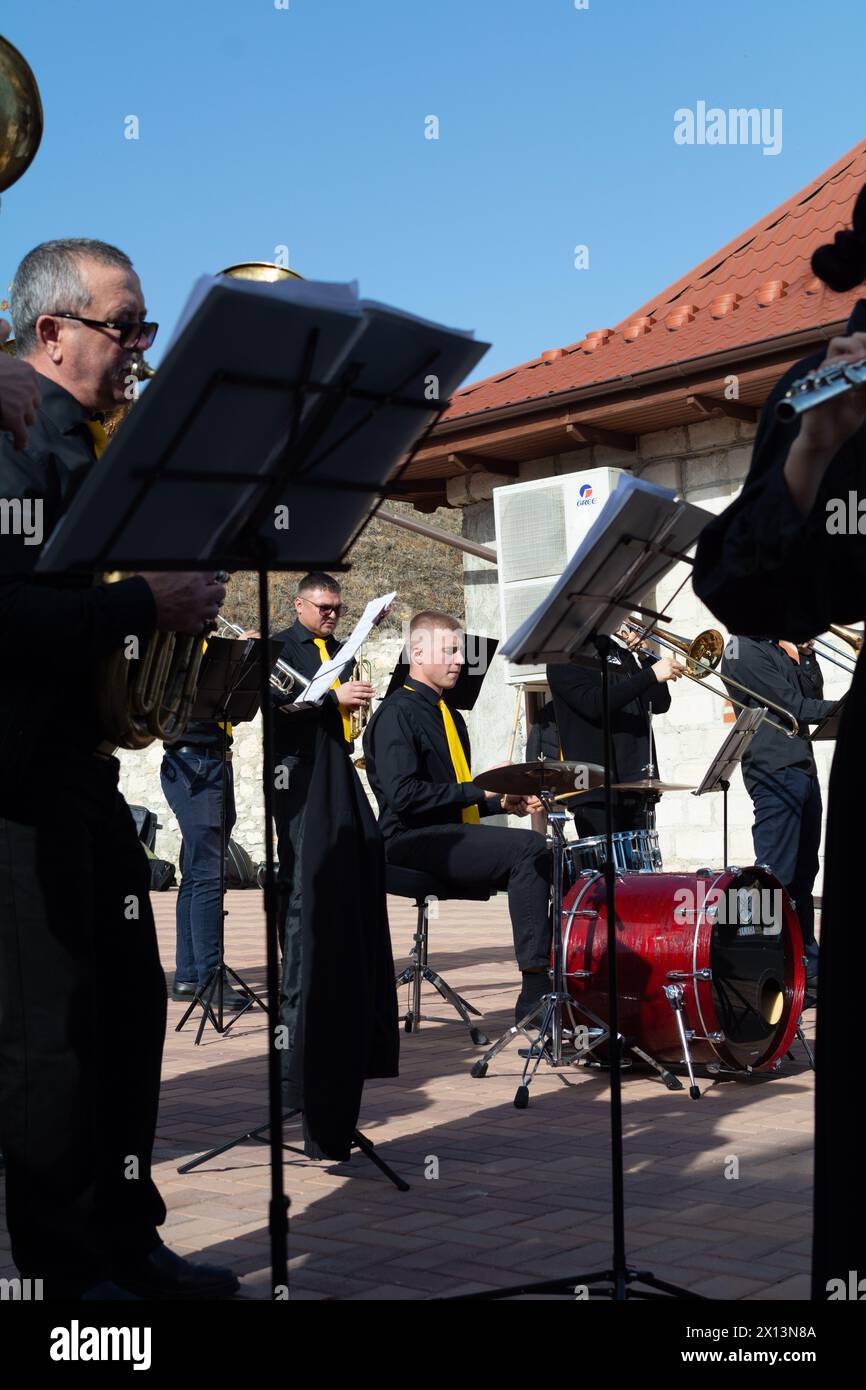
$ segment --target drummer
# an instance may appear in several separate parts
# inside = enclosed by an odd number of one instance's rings
[[[461,625],[446,613],[425,610],[411,620],[408,643],[410,667],[405,684],[383,701],[368,725],[363,739],[367,776],[379,805],[379,822],[389,863],[430,873],[452,897],[464,891],[507,889],[516,959],[522,975],[522,988],[516,1004],[516,1021],[524,1017],[547,990],[551,945],[549,910],[550,855],[545,837],[531,830],[482,824],[487,817],[508,813],[523,816],[539,808],[534,797],[486,792],[471,782],[469,737],[461,713],[447,704],[446,693],[454,688],[465,661]]]
[[[625,623],[611,639],[612,647],[608,657],[613,760],[610,781],[617,783],[660,778],[652,727],[652,715],[668,712],[671,703],[670,684],[686,674],[686,668],[672,656],[655,657],[641,646],[641,637]],[[601,670],[567,664],[547,666],[547,682],[552,695],[561,741],[561,754],[568,761],[605,764]],[[648,827],[657,793],[613,792],[613,832]],[[599,789],[576,796],[571,803],[578,837],[598,836],[605,832],[604,793]]]

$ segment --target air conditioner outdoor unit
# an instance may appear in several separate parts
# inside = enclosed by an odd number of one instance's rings
[[[597,518],[625,471],[613,468],[598,468],[496,488],[493,493],[495,529],[498,559],[498,578],[501,632],[503,641],[525,620],[544,599]],[[517,666],[506,663],[506,681],[510,684],[542,685],[545,678],[544,667]]]

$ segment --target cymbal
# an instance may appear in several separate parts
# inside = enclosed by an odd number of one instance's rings
[[[612,790],[641,792],[647,794],[668,792],[669,791],[693,790],[696,788],[691,784],[679,784],[667,783],[656,778],[645,778],[634,781],[612,784]]]
[[[536,796],[543,789],[549,792],[573,791],[579,783],[581,790],[589,790],[602,786],[604,781],[604,769],[599,765],[550,759],[539,759],[528,763],[507,765],[490,769],[473,778],[473,784],[483,789],[507,795]]]

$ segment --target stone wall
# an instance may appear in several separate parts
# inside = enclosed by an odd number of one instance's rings
[[[716,514],[724,509],[739,490],[750,464],[754,425],[725,417],[711,417],[689,425],[640,437],[636,453],[602,446],[536,460],[521,466],[521,480],[599,467],[623,467],[654,483],[674,488],[690,501]],[[697,784],[728,730],[724,701],[701,690],[692,682],[682,681],[674,686],[671,712],[654,722],[661,773],[669,781]],[[677,870],[722,863],[722,797],[716,794],[696,799],[688,793],[669,793],[661,800],[657,815],[665,866]],[[495,658],[477,707],[469,719],[476,770],[505,759],[514,715],[514,689],[506,684],[502,660]],[[691,639],[705,627],[719,627],[716,618],[696,599],[688,582],[688,566],[680,565],[667,577],[656,596],[657,606],[670,614],[669,629]],[[499,636],[499,613],[495,567],[468,556],[464,563],[467,621],[471,629]],[[729,794],[729,863],[753,863],[751,804],[738,772]],[[493,502],[485,499],[464,505],[464,535],[480,543],[494,544]],[[838,698],[851,683],[843,671],[823,661],[826,698]],[[816,756],[825,800],[833,742],[816,744]],[[474,496],[484,496],[483,479],[475,479]],[[516,761],[522,757],[523,729],[514,753]],[[457,502],[462,480],[457,480],[451,499]]]

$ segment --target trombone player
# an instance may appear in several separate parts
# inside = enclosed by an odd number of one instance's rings
[[[759,707],[762,695],[789,711],[797,723],[797,735],[788,737],[766,719],[761,723],[741,762],[742,776],[754,808],[753,839],[756,864],[766,864],[793,898],[803,935],[806,957],[807,987],[813,1003],[818,981],[818,947],[814,930],[813,888],[818,872],[823,809],[820,786],[809,736],[808,724],[817,724],[835,708],[835,702],[814,697],[815,675],[806,653],[794,643],[774,638],[762,639],[733,635],[728,641],[721,669],[722,678],[733,677],[755,692],[748,704]]]
[[[640,633],[625,621],[614,636],[607,658],[609,669],[613,759],[612,782],[638,781],[659,776],[655,744],[652,734],[652,714],[666,713],[671,704],[670,685],[686,674],[686,667],[671,656],[655,657],[641,645]],[[602,680],[600,671],[575,665],[558,664],[547,667],[547,682],[552,695],[560,735],[562,756],[567,760],[604,765],[605,759],[603,724]],[[604,791],[584,792],[571,803],[578,837],[602,835],[605,829]],[[613,792],[613,828],[616,833],[646,826],[647,804],[645,795],[620,792]]]
[[[132,356],[152,343],[158,326],[148,320],[140,283],[127,254],[103,242],[76,238],[40,244],[25,256],[15,275],[11,297],[19,360],[35,373],[42,396],[31,423],[33,380],[18,373],[19,407],[3,414],[0,455],[0,519],[21,517],[26,502],[39,527],[0,526],[0,640],[9,656],[0,679],[0,1144],[6,1159],[7,1217],[14,1261],[23,1277],[41,1279],[47,1300],[223,1297],[239,1287],[232,1272],[183,1260],[163,1245],[157,1232],[167,1211],[150,1173],[167,999],[149,900],[149,871],[128,807],[118,791],[119,763],[101,743],[96,687],[100,663],[135,637],[144,643],[155,630],[194,634],[208,631],[226,592],[212,573],[145,573],[105,586],[88,574],[33,576],[37,554],[105,444],[102,416],[123,400]],[[123,1046],[118,1048],[110,1002],[122,995],[125,1005]],[[23,426],[28,426],[26,453],[20,446]]]

